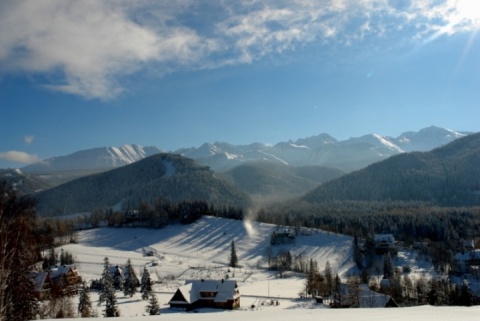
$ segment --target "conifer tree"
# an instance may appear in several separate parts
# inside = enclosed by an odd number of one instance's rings
[[[328,260],[327,260],[324,271],[325,281],[328,295],[329,294],[331,294],[334,285],[334,281],[331,266]]]
[[[464,281],[461,286],[460,291],[460,305],[469,306],[473,305],[472,304],[473,298],[472,293],[468,284],[466,281]]]
[[[104,262],[104,268],[101,279],[102,288],[100,293],[98,305],[101,305],[104,301],[106,306],[105,309],[105,317],[115,317],[120,315],[117,308],[117,304],[114,287],[113,286],[113,279],[110,273],[110,267],[108,257],[105,257]]]
[[[389,252],[384,256],[384,277],[385,279],[389,279],[393,276],[394,272],[393,264],[392,259]]]
[[[306,288],[307,294],[314,295],[316,294],[317,290],[316,279],[317,281],[317,275],[319,274],[318,269],[317,262],[312,259],[310,259],[309,267],[306,282]]]
[[[49,257],[49,264],[48,269],[52,268],[53,267],[57,264],[57,254],[53,245],[52,246],[50,250]]]
[[[238,263],[238,258],[236,253],[235,244],[233,240],[232,239],[231,246],[230,262],[230,266],[232,267],[236,267]]]
[[[152,287],[152,282],[147,268],[145,266],[143,272],[143,273],[141,281],[141,289],[142,299],[144,300],[148,300],[150,296],[151,296],[153,292]]]
[[[114,291],[113,291],[109,293],[109,294],[106,301],[105,313],[105,317],[116,317],[120,316],[120,314],[117,307],[117,303],[115,293]]]
[[[79,298],[78,311],[80,314],[82,318],[86,318],[91,317],[92,313],[92,304],[90,298],[89,289],[84,281],[81,287],[80,286]]]
[[[356,233],[354,236],[354,259],[356,266],[360,269],[364,268],[363,267],[363,258],[358,241],[358,237]]]
[[[64,250],[65,249],[61,249],[60,256],[60,265],[62,266],[66,264],[66,254]]]
[[[99,305],[106,301],[108,291],[113,291],[113,279],[110,273],[110,266],[108,257],[104,257],[104,268],[100,280],[101,288],[99,296],[99,300],[98,305]]]
[[[21,269],[16,269],[11,271],[11,273],[7,282],[7,289],[13,289],[10,294],[10,303],[8,304],[4,315],[6,320],[27,320],[34,319],[38,306],[31,281],[28,276],[28,272]]]
[[[147,312],[151,315],[158,315],[160,310],[160,307],[157,299],[155,295],[152,293],[150,296],[149,303],[147,306],[146,312]]]
[[[127,296],[127,295],[131,297],[137,292],[137,288],[140,284],[138,279],[131,264],[131,260],[129,258],[127,262],[126,269],[127,273],[126,278],[124,285],[124,295]]]

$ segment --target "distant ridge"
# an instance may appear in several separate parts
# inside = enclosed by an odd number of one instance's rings
[[[203,165],[209,166],[216,171],[225,171],[246,162],[255,161],[269,161],[273,163],[294,166],[324,166],[338,169],[347,172],[363,168],[375,162],[386,159],[391,156],[410,151],[428,151],[432,149],[449,143],[470,133],[453,131],[453,130],[431,126],[416,132],[406,132],[395,138],[372,134],[340,141],[325,133],[306,138],[302,138],[295,141],[280,142],[272,146],[258,143],[237,146],[217,142],[212,144],[206,143],[198,148],[180,149],[175,152],[196,160]]]
[[[444,146],[435,149],[429,152],[413,152],[400,154],[383,161],[371,165],[366,168],[341,177],[326,183],[305,195],[302,200],[315,203],[327,202],[332,200],[391,201],[422,201],[438,205],[455,206],[480,205],[480,133],[475,133],[458,139]]]

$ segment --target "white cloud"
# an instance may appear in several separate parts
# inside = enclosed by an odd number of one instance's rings
[[[230,64],[250,63],[271,54],[280,54],[314,42],[344,45],[352,45],[372,37],[397,37],[401,33],[412,40],[429,41],[441,36],[480,28],[480,15],[479,2],[475,0],[421,0],[415,1],[393,0],[277,0],[224,2],[219,0],[201,4],[193,0],[161,1],[139,0],[135,1],[57,0],[7,0],[0,3],[0,72],[27,72],[33,74],[47,75],[45,88],[97,99],[112,99],[123,91],[122,78],[142,70],[152,69],[156,72],[166,72],[184,69],[213,68]]]
[[[32,135],[25,135],[24,138],[24,142],[27,144],[31,144],[33,142],[34,136]]]
[[[38,156],[19,151],[8,151],[6,152],[0,152],[0,159],[6,160],[11,162],[15,162],[25,164],[29,164],[34,163],[40,161],[39,157]]]

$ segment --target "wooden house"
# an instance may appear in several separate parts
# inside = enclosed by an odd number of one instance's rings
[[[30,273],[30,277],[33,283],[34,289],[37,299],[42,300],[49,298],[54,292],[64,295],[72,295],[77,293],[77,286],[82,280],[74,264],[52,268],[50,271],[34,272]]]
[[[187,280],[183,286],[177,289],[177,290],[169,302],[170,307],[181,308],[188,310],[199,308],[204,308],[235,309],[240,307],[240,295],[236,281],[230,280],[205,280]]]
[[[63,294],[68,295],[72,295],[77,293],[77,286],[82,280],[79,274],[75,264],[71,264],[69,265],[65,265],[54,268],[50,270],[49,274],[54,284],[55,288]]]

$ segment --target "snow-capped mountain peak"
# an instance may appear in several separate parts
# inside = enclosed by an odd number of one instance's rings
[[[125,145],[120,147],[103,147],[90,149],[76,152],[67,156],[53,157],[31,165],[22,168],[23,172],[36,173],[45,173],[65,171],[92,170],[109,169],[133,163],[146,157],[163,151],[156,147],[143,147],[139,145]]]

